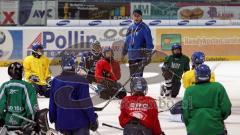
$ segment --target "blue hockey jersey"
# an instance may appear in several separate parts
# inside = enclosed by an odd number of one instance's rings
[[[93,108],[91,99],[89,93],[89,86],[87,80],[81,76],[74,73],[69,73],[63,72],[62,74],[58,76],[53,79],[50,94],[49,112],[50,122],[52,123],[54,122],[57,130],[70,130],[84,128],[88,128],[91,121],[91,123],[97,122],[96,121],[96,115]],[[86,102],[87,98],[88,106],[83,107],[78,105],[81,105],[81,103]],[[68,93],[68,95],[65,94]]]

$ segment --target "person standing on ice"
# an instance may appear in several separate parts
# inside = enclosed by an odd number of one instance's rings
[[[98,84],[99,91],[96,91],[99,93],[100,97],[100,98],[107,99],[111,98],[122,86],[121,84],[117,82],[121,77],[121,72],[120,66],[118,61],[114,60],[114,54],[113,50],[109,47],[105,47],[102,54],[103,56],[103,58],[101,59],[96,63],[95,78],[99,85]],[[117,95],[116,97],[120,99],[121,99],[126,96],[126,92],[124,91],[120,91]]]
[[[166,75],[167,72],[172,74],[173,77],[169,79],[168,77],[167,81],[168,79],[167,85],[171,88],[167,90],[171,91],[169,92],[172,98],[176,98],[179,93],[179,92],[181,85],[182,74],[190,69],[190,68],[189,64],[190,60],[186,55],[182,54],[182,49],[181,45],[176,43],[176,44],[173,45],[171,51],[172,49],[172,55],[165,57],[164,64],[162,68],[163,75],[166,80],[165,74]],[[162,89],[161,93],[167,92],[166,91],[166,89]]]
[[[144,66],[150,62],[150,57],[153,47],[154,49],[153,41],[150,28],[143,22],[142,17],[142,11],[137,9],[133,11],[133,18],[134,24],[131,25],[128,29],[126,34],[126,38],[122,52],[122,56],[121,60],[123,63],[125,55],[129,54],[128,55],[128,59],[130,74],[130,76],[134,77],[135,76],[141,77],[143,76]],[[142,63],[141,65],[139,64]]]
[[[23,64],[25,75],[25,80],[28,82],[32,83],[36,89],[38,94],[42,96],[49,97],[49,91],[48,86],[51,80],[51,74],[49,68],[50,62],[48,58],[43,54],[43,46],[39,44],[33,44],[32,47],[32,55],[28,56],[24,59]]]
[[[158,112],[157,105],[154,99],[148,96],[144,96],[147,94],[148,86],[147,88],[147,83],[145,79],[141,77],[137,77],[133,78],[130,84],[130,87],[133,95],[124,97],[121,103],[120,109],[121,111],[119,118],[119,122],[120,124],[124,129],[123,134],[126,135],[164,135],[164,132],[162,131],[158,117]]]
[[[97,114],[95,113],[89,93],[89,84],[87,80],[82,76],[76,73],[77,63],[76,57],[74,55],[67,52],[63,52],[61,61],[62,73],[54,78],[52,82],[52,86],[50,91],[49,114],[49,118],[51,123],[55,123],[56,130],[57,130],[66,135],[89,135],[89,129],[93,131],[97,131],[98,125]]]
[[[196,74],[196,85],[191,86],[187,88],[184,94],[183,103],[183,119],[186,126],[188,135],[225,135],[224,121],[231,113],[231,103],[225,89],[221,83],[215,82],[210,82],[211,75],[211,71],[209,67],[204,64],[200,64],[202,65],[197,66],[195,70]]]
[[[35,119],[35,115],[38,110],[38,108],[37,97],[35,88],[29,83],[25,81],[22,80],[23,74],[23,67],[20,63],[16,62],[9,64],[8,71],[8,75],[12,78],[8,81],[3,83],[0,89],[0,127],[3,127],[4,125],[9,129],[14,128],[15,130],[19,130],[25,134],[31,134],[33,130],[33,126],[26,121],[17,117],[12,114],[15,114],[24,117],[28,119],[33,120]]]
[[[87,70],[88,68],[87,75],[86,77],[90,84],[91,83],[96,82],[95,77],[96,64],[98,60],[100,60],[102,57],[102,49],[101,45],[99,41],[95,40],[91,45],[91,51],[84,52],[80,54],[81,59],[80,62],[79,66],[84,70]]]

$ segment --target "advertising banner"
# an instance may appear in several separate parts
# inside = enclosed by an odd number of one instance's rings
[[[78,53],[90,50],[91,44],[94,40],[99,40],[102,46],[110,46],[113,48],[116,59],[120,58],[125,39],[125,35],[127,31],[127,27],[94,27],[94,29],[91,27],[61,27],[61,30],[57,27],[0,27],[0,66],[4,66],[11,61],[22,61],[26,56],[31,54],[31,46],[36,43],[42,44],[44,47],[44,52],[46,56],[52,59],[64,50],[68,49]],[[175,43],[182,43],[183,49],[183,53],[189,56],[195,51],[203,51],[210,60],[240,60],[240,27],[217,27],[217,26],[205,28],[199,27],[185,27],[187,26],[169,27],[164,26],[160,27],[150,27],[153,40],[153,45],[164,54],[171,54],[171,46]],[[157,58],[160,62],[160,54]],[[155,57],[153,61],[157,61]]]
[[[76,2],[78,1],[70,2],[60,2],[59,0],[58,5],[58,18],[61,19],[83,19],[81,20],[88,19],[102,19],[100,20],[107,19],[115,19],[113,20],[122,19],[129,19],[130,17],[130,4],[128,3],[123,2],[111,3],[103,3],[97,2],[93,3],[85,2]]]
[[[181,42],[183,49],[183,53],[187,54],[189,57],[195,51],[203,51],[206,55],[206,56],[214,58],[219,58],[219,60],[223,60],[238,59],[240,58],[240,29],[238,28],[218,28],[214,27],[210,28],[189,28],[184,27],[186,28],[158,28],[156,31],[156,36],[157,44],[158,42],[157,47],[162,49],[163,51],[168,50],[169,55],[171,53],[170,49],[172,45],[176,42],[182,41]]]
[[[16,25],[18,22],[18,1],[0,1],[0,26],[3,25]]]
[[[56,9],[57,9],[55,1],[21,1],[19,7],[20,5],[19,18],[19,24],[22,25],[45,25],[47,19],[52,20],[50,19],[55,19],[57,18],[56,13]]]

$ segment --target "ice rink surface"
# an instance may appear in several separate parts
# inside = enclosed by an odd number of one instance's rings
[[[227,128],[230,135],[240,135],[240,61],[218,61],[216,62],[205,62],[215,71],[216,80],[224,85],[231,100],[232,104],[232,113],[225,122]],[[118,117],[120,113],[119,107],[120,105],[120,100],[113,100],[102,112],[97,112],[99,117],[99,123],[100,123],[99,127],[98,132],[91,132],[92,135],[121,135],[122,131],[117,129],[106,127],[100,124],[105,123],[120,127],[118,120]],[[159,98],[160,90],[160,82],[162,81],[160,69],[159,64],[150,64],[145,70],[144,77],[146,77],[149,84],[148,93],[147,95],[157,99]],[[170,120],[170,116],[169,112],[159,113],[159,118],[161,126],[166,135],[186,135],[186,129],[184,124],[179,122],[173,122]],[[1,67],[1,80],[0,82],[1,84],[9,79],[7,72],[7,68]],[[48,108],[49,99],[44,98],[38,98],[40,108]],[[122,65],[122,75],[121,82],[124,82],[128,78],[129,74],[127,69],[125,65]],[[181,87],[180,93],[178,97],[182,99],[185,90]],[[105,105],[103,103],[99,105],[99,107]],[[51,124],[51,128],[55,126]],[[93,92],[90,90],[91,94]],[[128,86],[125,88],[129,88]]]

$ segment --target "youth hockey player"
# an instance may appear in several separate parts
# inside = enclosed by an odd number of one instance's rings
[[[151,60],[147,59],[149,58],[149,55],[151,55],[152,50],[154,47],[151,32],[150,28],[143,22],[142,17],[142,11],[138,9],[137,9],[133,11],[132,15],[134,23],[128,29],[126,34],[126,38],[122,53],[122,62],[124,59],[125,55],[127,55],[128,53],[130,76],[142,77],[143,75],[144,67],[146,66],[141,66],[139,67],[138,63],[147,63],[143,65],[145,65]],[[141,68],[140,70],[137,68]]]
[[[96,64],[95,78],[100,85],[98,85],[99,90],[100,98],[107,99],[108,99],[114,95],[121,87],[121,84],[117,82],[121,77],[120,66],[118,61],[114,60],[114,55],[113,51],[110,47],[106,47],[103,51],[103,58],[99,60]],[[122,99],[125,95],[126,97],[126,93],[125,91],[121,91],[116,97]]]
[[[50,93],[49,114],[50,122],[55,124],[56,130],[57,130],[67,135],[90,135],[89,130],[96,131],[98,127],[97,115],[94,111],[89,93],[89,88],[88,81],[84,77],[79,75],[75,72],[77,65],[76,57],[68,53],[64,53],[62,57],[61,65],[63,70],[62,73],[53,79]],[[81,102],[77,105],[86,103],[86,98],[87,100],[88,106],[82,107],[76,105],[76,102]],[[70,95],[62,94],[58,97],[60,92],[66,92],[71,90]],[[64,100],[61,95],[66,96]],[[77,106],[71,106],[75,105]]]
[[[148,96],[144,96],[147,94],[148,86],[147,88],[147,83],[145,79],[140,77],[135,77],[137,78],[133,78],[130,84],[131,90],[133,95],[124,97],[121,103],[120,109],[121,111],[119,118],[119,122],[120,124],[124,129],[123,134],[126,135],[164,135],[164,133],[161,129],[160,124],[158,118],[158,111],[156,103],[154,99]]]
[[[43,53],[43,46],[39,44],[36,44],[32,45],[32,55],[28,56],[24,59],[23,64],[25,75],[25,80],[31,83],[36,87],[37,91],[37,93],[41,95],[42,96],[49,97],[49,93],[47,84],[51,81],[51,76],[49,68],[49,64],[50,64],[49,60]]]
[[[197,66],[195,70],[196,72],[196,85],[191,86],[186,89],[183,100],[183,114],[184,122],[186,126],[188,135],[225,135],[224,126],[224,121],[231,113],[231,103],[225,89],[222,84],[221,84],[217,82],[210,82],[211,72],[210,68],[206,65],[204,64],[200,64],[202,65]]]
[[[84,70],[87,70],[87,80],[90,82],[88,83],[96,82],[95,77],[95,68],[97,61],[101,59],[102,57],[102,50],[100,42],[96,40],[97,41],[94,41],[91,45],[91,51],[85,52],[81,54],[80,67],[81,68]]]
[[[192,61],[192,70],[190,70],[184,73],[183,76],[183,86],[185,89],[190,86],[196,83],[195,71],[194,69],[201,64],[203,64],[205,61],[205,54],[202,52],[194,52],[192,55],[191,59]],[[213,82],[215,81],[215,76],[214,72],[211,73],[211,77],[210,81]]]
[[[167,78],[169,79],[168,85],[171,85],[171,97],[173,98],[177,97],[178,94],[181,86],[181,80],[182,74],[190,69],[189,64],[190,59],[186,56],[187,55],[182,54],[182,48],[180,44],[174,44],[172,47],[172,55],[166,57],[164,61],[164,65],[162,69],[163,73],[163,74],[165,74],[164,72],[166,71],[170,73],[172,73],[173,77],[171,79]]]
[[[34,120],[35,113],[37,112],[38,108],[36,91],[34,87],[29,83],[25,81],[22,80],[23,74],[23,67],[20,63],[16,62],[9,64],[8,71],[8,73],[11,79],[7,82],[3,83],[0,89],[0,126],[1,128],[4,124],[6,126],[8,130],[18,130],[25,135],[31,134],[34,129],[33,126],[26,121],[15,116],[13,115],[15,114],[19,116],[21,116],[31,120]]]

